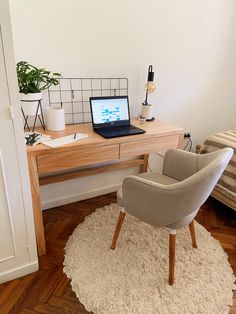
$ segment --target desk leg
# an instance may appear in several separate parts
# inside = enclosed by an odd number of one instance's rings
[[[34,221],[35,225],[36,237],[38,253],[39,256],[42,255],[46,254],[44,231],[42,212],[40,194],[39,181],[37,167],[36,157],[34,156],[28,156],[28,161],[30,178],[31,188],[32,199],[34,215]]]
[[[147,172],[148,166],[149,154],[145,154],[144,156],[143,154],[143,165],[142,172]]]

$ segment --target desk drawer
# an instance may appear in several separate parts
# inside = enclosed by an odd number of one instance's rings
[[[57,171],[72,169],[77,167],[113,160],[119,159],[119,144],[111,145],[96,147],[90,147],[88,148],[69,151],[62,152],[58,152],[54,154],[41,155],[37,157],[38,173],[40,174],[51,173]]]
[[[141,155],[159,151],[166,150],[172,148],[176,148],[178,147],[179,139],[179,135],[173,135],[169,136],[166,136],[139,141],[130,142],[124,143],[120,145],[120,158],[122,158]]]

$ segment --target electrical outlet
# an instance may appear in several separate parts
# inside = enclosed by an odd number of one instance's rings
[[[191,133],[190,132],[186,132],[185,134],[184,132],[184,138],[191,138]]]

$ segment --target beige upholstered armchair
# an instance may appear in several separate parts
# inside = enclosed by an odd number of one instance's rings
[[[123,182],[122,187],[117,193],[118,203],[122,208],[116,226],[111,248],[115,249],[117,241],[126,212],[148,223],[157,227],[166,227],[169,231],[169,284],[172,285],[174,281],[175,247],[176,235],[176,230],[189,224],[193,247],[197,248],[194,226],[193,220],[202,204],[206,201],[231,158],[233,154],[233,149],[229,148],[226,148],[212,153],[201,155],[188,152],[182,150],[172,149],[167,152],[164,159],[163,170],[163,174],[153,173],[143,173],[139,175],[126,177]]]

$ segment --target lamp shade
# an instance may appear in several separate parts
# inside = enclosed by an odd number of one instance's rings
[[[148,77],[147,81],[149,82],[153,82],[154,80],[154,74],[152,65],[150,65],[148,69]]]

